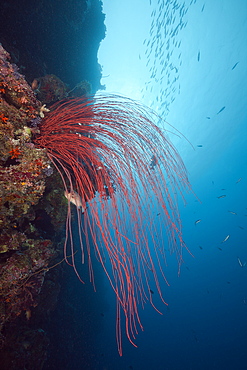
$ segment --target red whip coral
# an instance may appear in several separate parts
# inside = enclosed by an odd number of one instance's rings
[[[49,157],[61,175],[67,196],[78,196],[80,208],[87,209],[82,219],[81,210],[77,207],[82,254],[82,260],[87,255],[91,280],[94,285],[91,257],[91,245],[93,242],[97,258],[101,263],[115,293],[117,302],[117,319],[116,324],[118,351],[122,356],[121,327],[121,308],[124,315],[126,336],[135,347],[134,341],[139,327],[143,329],[139,315],[139,306],[143,307],[147,300],[156,308],[152,300],[152,291],[150,287],[155,285],[164,304],[159,280],[160,272],[166,281],[162,263],[165,258],[164,244],[162,235],[165,224],[170,251],[176,255],[180,267],[182,260],[182,250],[185,245],[182,238],[181,225],[177,204],[176,191],[181,193],[184,187],[190,188],[183,162],[171,143],[166,136],[166,132],[153,123],[159,118],[152,111],[129,99],[114,95],[100,95],[92,98],[78,98],[60,102],[51,107],[51,112],[46,114],[40,126],[40,135],[34,140],[37,147],[46,148]],[[71,220],[71,208],[69,203],[66,229],[65,256],[72,254],[72,265],[79,276],[75,264]],[[158,221],[152,216],[158,209],[161,214]],[[85,247],[81,240],[85,234]],[[66,251],[67,246],[71,248],[70,252]]]

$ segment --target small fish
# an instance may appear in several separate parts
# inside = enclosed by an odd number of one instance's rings
[[[241,229],[243,230],[245,229],[241,226],[237,226]]]
[[[243,268],[243,265],[240,259],[238,257],[237,260],[238,258],[238,262],[241,268],[242,266]]]
[[[212,118],[208,116],[205,118],[210,119]]]
[[[202,251],[203,248],[200,246],[199,247]]]
[[[223,241],[220,243],[223,243],[227,241],[230,237],[230,235],[227,235]]]
[[[224,106],[216,113],[218,114],[222,112],[226,107]]]
[[[219,199],[226,197],[226,195],[222,195],[220,196],[216,197]]]
[[[219,250],[222,251],[222,248],[218,247]]]
[[[196,225],[197,224],[201,222],[201,219],[197,219],[199,220],[196,220],[194,224]]]
[[[236,182],[237,183],[239,183],[242,179],[243,178],[239,178]]]
[[[153,170],[156,165],[157,165],[158,161],[156,156],[154,155],[152,155],[151,159],[150,168]]]
[[[150,289],[149,289],[151,294],[154,294],[154,291]]]
[[[82,200],[78,193],[74,191],[68,192],[69,191],[65,191],[64,194],[68,201],[75,205],[79,210],[80,208],[83,214],[85,212],[85,208],[82,204]]]
[[[203,145],[197,145],[197,147],[203,147]]]
[[[232,211],[227,210],[229,211],[228,212],[234,215],[237,215],[237,213]]]
[[[198,52],[198,54],[197,59],[199,63],[200,60],[200,52]]]
[[[239,63],[238,61],[236,64],[235,62],[235,64],[232,68],[233,71]]]

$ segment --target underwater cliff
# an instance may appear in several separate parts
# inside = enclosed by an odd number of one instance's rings
[[[42,369],[48,356],[48,350],[51,343],[48,331],[50,314],[55,309],[61,286],[60,282],[63,272],[63,244],[67,205],[62,183],[44,149],[37,149],[33,143],[33,139],[39,132],[39,123],[51,104],[68,97],[93,94],[99,89],[104,89],[100,82],[101,76],[101,67],[98,62],[97,55],[100,42],[105,36],[104,16],[101,1],[95,0],[91,1],[75,0],[69,2],[35,1],[5,1],[1,8],[0,39],[0,217],[0,351],[1,369]]]

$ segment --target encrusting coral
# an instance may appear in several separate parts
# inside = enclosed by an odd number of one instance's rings
[[[5,333],[0,336],[0,346],[4,345],[5,338],[8,334],[5,329],[6,323],[11,322],[18,317],[26,321],[30,319],[33,308],[37,306],[40,293],[44,283],[46,274],[57,262],[56,258],[61,259],[53,241],[56,235],[62,228],[66,206],[66,200],[60,187],[60,178],[53,173],[53,169],[44,149],[36,149],[31,139],[37,130],[37,121],[41,120],[40,112],[47,112],[42,108],[44,102],[39,101],[31,87],[26,81],[24,76],[19,73],[18,67],[10,62],[10,56],[0,43],[0,334],[3,328]]]

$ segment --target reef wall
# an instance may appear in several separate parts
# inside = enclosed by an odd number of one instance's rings
[[[0,37],[0,217],[0,353],[1,369],[43,369],[48,353],[50,339],[45,329],[50,312],[55,309],[60,287],[60,279],[62,274],[64,229],[67,210],[67,204],[60,178],[46,154],[45,150],[36,149],[32,141],[39,131],[39,124],[49,105],[63,98],[93,93],[104,87],[100,83],[101,69],[97,59],[97,53],[100,42],[105,36],[104,16],[101,2],[97,0],[73,0],[69,2],[41,0],[24,1],[12,0],[4,3],[1,10]]]

